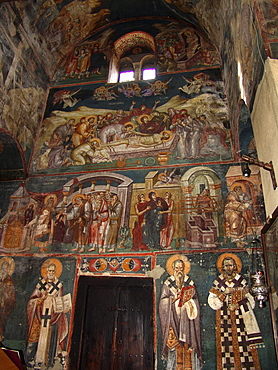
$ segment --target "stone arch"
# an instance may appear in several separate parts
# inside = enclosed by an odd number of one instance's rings
[[[109,83],[114,83],[118,82],[119,72],[119,68],[122,60],[127,59],[123,57],[128,51],[137,47],[140,48],[145,48],[150,51],[147,55],[153,56],[155,53],[155,42],[153,36],[143,31],[135,31],[125,34],[115,41],[112,50],[112,54],[109,67],[108,80]],[[133,67],[135,75],[135,80],[141,80],[141,70],[142,64],[141,57],[134,56],[133,60],[131,60]]]

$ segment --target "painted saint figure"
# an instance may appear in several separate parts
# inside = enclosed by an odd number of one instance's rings
[[[197,210],[197,213],[202,215],[206,218],[212,219],[213,217],[213,213],[216,209],[216,204],[214,200],[210,195],[210,190],[206,188],[198,195],[197,194],[195,206]]]
[[[66,313],[71,309],[71,305],[69,306],[60,308],[59,301],[63,296],[63,285],[59,278],[62,272],[62,265],[60,261],[56,259],[48,259],[43,264],[41,270],[41,277],[30,297],[27,306],[28,330],[28,342],[26,352],[26,360],[28,368],[33,368],[38,365],[54,366],[54,358],[60,353],[65,350],[65,341],[68,334],[68,323]]]
[[[160,245],[162,249],[170,249],[175,229],[173,219],[173,214],[174,202],[172,198],[172,193],[168,192],[166,192],[164,198],[169,208],[161,213],[166,215],[166,227],[161,230],[160,235]]]
[[[85,204],[86,202],[85,195],[81,194],[77,194],[72,201],[73,208],[67,214],[67,219],[69,223],[69,228],[72,234],[72,241],[74,245],[73,251],[81,253],[85,252],[85,246],[87,239],[86,228],[88,221],[89,215],[85,211]]]
[[[123,213],[123,207],[122,203],[119,199],[117,194],[112,194],[108,204],[108,213],[109,215],[107,229],[105,237],[104,246],[105,249],[106,247],[108,252],[114,252],[115,250],[118,237],[118,233],[121,221],[122,211]]]
[[[53,222],[52,217],[51,210],[49,207],[45,206],[46,207],[43,207],[38,217],[32,220],[29,224],[30,226],[35,225],[34,235],[33,233],[34,246],[39,248],[39,251],[43,253],[47,250],[47,246],[51,244],[53,235]]]
[[[13,280],[11,276],[14,270],[15,265],[14,260],[10,257],[3,257],[0,261],[0,342],[2,342],[4,338],[4,332],[7,321],[9,316],[14,308],[16,300],[15,292],[15,288]]]
[[[91,224],[89,230],[89,248],[90,246],[89,252],[94,251],[98,248],[99,253],[106,252],[105,239],[106,234],[108,225],[109,218],[108,201],[105,196],[105,191],[101,191],[95,195],[92,204],[92,217]]]
[[[143,241],[143,233],[144,215],[150,208],[150,206],[147,206],[147,202],[144,194],[139,194],[137,197],[138,201],[135,205],[135,212],[138,218],[137,221],[134,222],[134,226],[132,231],[133,239],[133,245],[131,251],[148,250],[150,250],[149,249]]]
[[[201,370],[203,363],[201,345],[200,320],[200,308],[195,285],[193,280],[187,275],[190,269],[190,263],[185,255],[174,255],[169,258],[166,264],[167,271],[170,275],[164,282],[160,299],[159,308],[159,313],[162,335],[163,346],[162,349],[162,355],[167,361],[167,370],[190,370],[188,369]]]
[[[153,190],[149,194],[149,200],[147,203],[148,210],[144,213],[143,232],[143,242],[150,248],[160,249],[160,233],[167,225],[167,215],[162,212],[168,210],[168,205],[164,199],[160,197],[159,198]]]
[[[246,211],[250,208],[251,203],[250,200],[243,191],[242,186],[236,185],[230,192],[227,196],[226,201],[224,212],[224,216],[228,230],[227,230],[230,237],[232,241],[236,241],[238,246],[242,246],[242,243],[247,234],[247,220],[245,215]]]
[[[261,370],[256,346],[262,343],[262,338],[253,310],[255,306],[255,300],[249,292],[246,280],[239,274],[242,266],[240,259],[234,253],[224,253],[218,258],[217,267],[221,274],[214,280],[213,285],[209,292],[208,301],[209,306],[216,311],[216,336],[217,358],[217,369],[222,370],[227,369],[231,370],[246,369]]]

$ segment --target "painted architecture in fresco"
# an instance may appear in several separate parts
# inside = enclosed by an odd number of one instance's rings
[[[244,178],[240,158],[244,154],[257,157],[249,109],[240,97],[237,78],[241,67],[241,78],[246,87],[246,102],[250,103],[257,79],[259,51],[253,47],[260,41],[266,50],[274,55],[277,50],[277,0],[268,5],[260,1],[253,10],[261,37],[259,41],[248,18],[249,6],[245,1],[232,19],[233,27],[225,28],[224,49],[219,47],[220,40],[210,38],[196,23],[202,9],[208,20],[214,17],[203,1],[154,1],[139,10],[137,2],[123,0],[119,11],[114,2],[103,0],[46,1],[1,5],[1,61],[0,84],[3,89],[0,100],[0,340],[4,346],[21,350],[28,369],[82,369],[82,356],[87,350],[91,362],[94,351],[109,359],[111,368],[125,369],[190,370],[234,369],[267,370],[275,366],[273,343],[269,335],[271,326],[267,307],[262,315],[249,291],[250,276],[254,259],[264,265],[261,246],[253,247],[265,222],[262,188],[259,167],[250,164],[251,175]],[[99,278],[121,281],[120,277],[131,279],[136,288],[145,286],[143,281],[151,280],[152,291],[146,302],[152,302],[147,312],[153,313],[151,325],[137,314],[142,333],[133,325],[130,334],[124,325],[141,308],[135,296],[117,285],[114,291],[98,280],[108,306],[106,314],[96,298],[89,305],[82,285],[85,278],[92,282]],[[106,338],[102,326],[94,321],[95,338],[90,333],[76,342],[76,322],[89,322],[93,307],[111,320],[113,338]],[[137,343],[152,324],[149,354]],[[239,41],[237,47],[231,34],[238,24],[244,25],[244,32],[235,31]],[[121,72],[134,72],[134,80],[120,81]],[[155,78],[143,79],[144,69],[155,69]],[[119,362],[123,353],[130,353],[125,363]],[[83,307],[79,321],[74,307]],[[122,16],[123,8],[129,9],[130,16]],[[154,363],[137,363],[139,357]],[[243,65],[235,65],[235,54]],[[116,290],[127,293],[124,299]]]

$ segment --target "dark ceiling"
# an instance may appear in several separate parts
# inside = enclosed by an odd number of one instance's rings
[[[196,26],[198,26],[198,22],[193,14],[194,8],[190,6],[187,10],[192,9],[192,13],[186,12],[186,13],[178,9],[169,2],[161,0],[142,0],[138,1],[130,0],[105,0],[102,4],[102,8],[106,8],[110,9],[109,21],[112,22],[131,18],[146,17],[163,17],[172,18],[178,20],[185,20],[191,23]]]

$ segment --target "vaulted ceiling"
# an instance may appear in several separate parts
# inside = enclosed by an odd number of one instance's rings
[[[187,22],[202,31],[202,18],[196,18],[197,9],[192,5],[199,3],[196,1],[189,1],[151,0],[86,0],[60,1],[48,0],[41,2],[16,3],[17,10],[24,21],[24,27],[30,37],[32,42],[44,68],[50,78],[53,77],[53,72],[66,56],[71,52],[75,45],[81,42],[90,36],[100,31],[104,32],[112,26],[118,25],[117,30],[116,37],[120,37],[122,33],[131,32],[140,29],[148,30],[148,20],[154,19],[158,20],[160,19],[171,20],[179,22]],[[126,25],[121,32],[121,25]],[[142,21],[138,26],[138,20]]]

